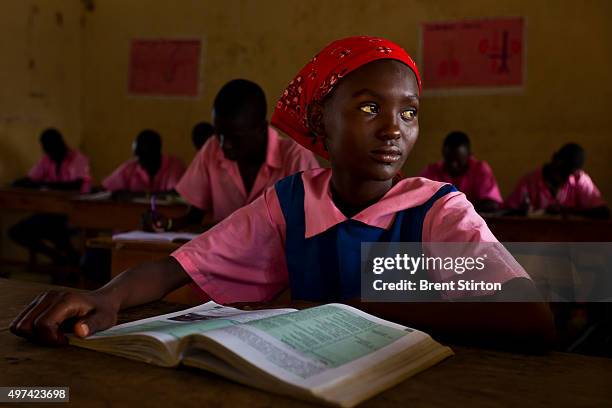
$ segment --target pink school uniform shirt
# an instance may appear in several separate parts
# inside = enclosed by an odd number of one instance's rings
[[[498,185],[491,168],[485,160],[478,160],[472,156],[469,160],[467,173],[453,179],[444,169],[444,161],[440,161],[429,165],[418,175],[435,181],[443,182],[452,184],[465,194],[469,200],[473,203],[483,200],[491,200],[501,204],[503,200]]]
[[[181,160],[173,156],[163,154],[160,168],[152,179],[145,169],[140,165],[137,158],[133,158],[120,165],[114,172],[104,179],[102,184],[105,189],[111,191],[117,191],[122,190],[134,192],[163,192],[173,190],[186,170]]]
[[[558,204],[565,207],[580,209],[588,209],[606,205],[602,197],[600,192],[587,173],[582,170],[579,170],[570,176],[564,185],[557,191],[556,196],[552,195],[543,178],[542,167],[522,177],[512,194],[508,197],[505,204],[507,208],[518,209],[527,201],[534,210],[545,209],[554,204]]]
[[[80,191],[83,193],[89,192],[91,188],[91,178],[89,162],[88,158],[82,153],[75,149],[69,149],[64,159],[58,168],[55,162],[45,153],[40,161],[28,172],[28,177],[35,182],[71,182],[79,179],[83,180]]]
[[[211,212],[213,222],[217,222],[225,218],[238,209],[252,202],[277,181],[299,171],[320,167],[313,153],[305,149],[290,139],[281,139],[274,128],[269,127],[266,158],[257,175],[251,191],[247,192],[238,167],[237,162],[226,159],[217,137],[211,137],[205,144],[191,163],[186,172],[176,187],[178,193],[192,205],[206,212]]]
[[[181,247],[172,254],[203,292],[219,303],[268,301],[289,286],[289,280],[285,252],[286,224],[275,189],[271,188],[251,204],[240,209],[208,231]],[[462,192],[450,193],[436,201],[425,217],[422,234],[424,242],[498,242]],[[423,204],[445,184],[422,178],[409,178],[400,181],[377,202],[352,218],[371,226],[388,229],[393,222],[397,212]],[[305,237],[309,238],[324,232],[347,219],[332,201],[330,189],[331,169],[316,169],[302,173],[302,179],[304,183]],[[516,262],[503,260],[507,267],[496,268],[495,282],[503,283],[513,278],[529,276]],[[484,277],[472,272],[463,274],[464,279],[491,279],[490,275]],[[438,276],[438,280],[444,280],[445,276]]]

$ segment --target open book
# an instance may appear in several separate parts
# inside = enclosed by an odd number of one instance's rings
[[[341,304],[329,304],[299,311],[292,309],[277,309],[244,311],[210,302],[190,309],[116,326],[83,339],[71,336],[70,344],[167,367],[182,364],[207,370],[243,384],[308,400],[346,407],[353,406],[452,355],[451,349],[438,343],[425,333],[374,317],[357,309]]]

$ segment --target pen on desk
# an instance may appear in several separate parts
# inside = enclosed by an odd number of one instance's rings
[[[155,195],[152,195],[150,200],[151,214],[151,222],[154,224],[157,218],[156,209],[156,199]]]

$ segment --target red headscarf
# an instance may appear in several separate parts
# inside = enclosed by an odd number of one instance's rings
[[[303,146],[324,158],[329,159],[328,154],[319,138],[315,138],[311,129],[310,106],[314,103],[320,103],[330,93],[341,78],[360,67],[372,61],[383,59],[390,59],[399,61],[407,65],[415,74],[418,84],[420,95],[421,87],[421,80],[417,66],[410,56],[398,45],[392,42],[381,38],[365,36],[357,36],[334,41],[317,54],[298,74],[290,83],[280,98],[277,104],[271,120],[272,124],[287,134]]]

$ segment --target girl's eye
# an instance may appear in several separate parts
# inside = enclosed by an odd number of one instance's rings
[[[416,116],[416,110],[414,110],[410,109],[412,110],[407,110],[402,112],[401,115],[404,120],[413,120]]]
[[[368,104],[360,106],[360,110],[366,113],[370,114],[374,114],[378,113],[378,109],[376,105],[374,104]]]

